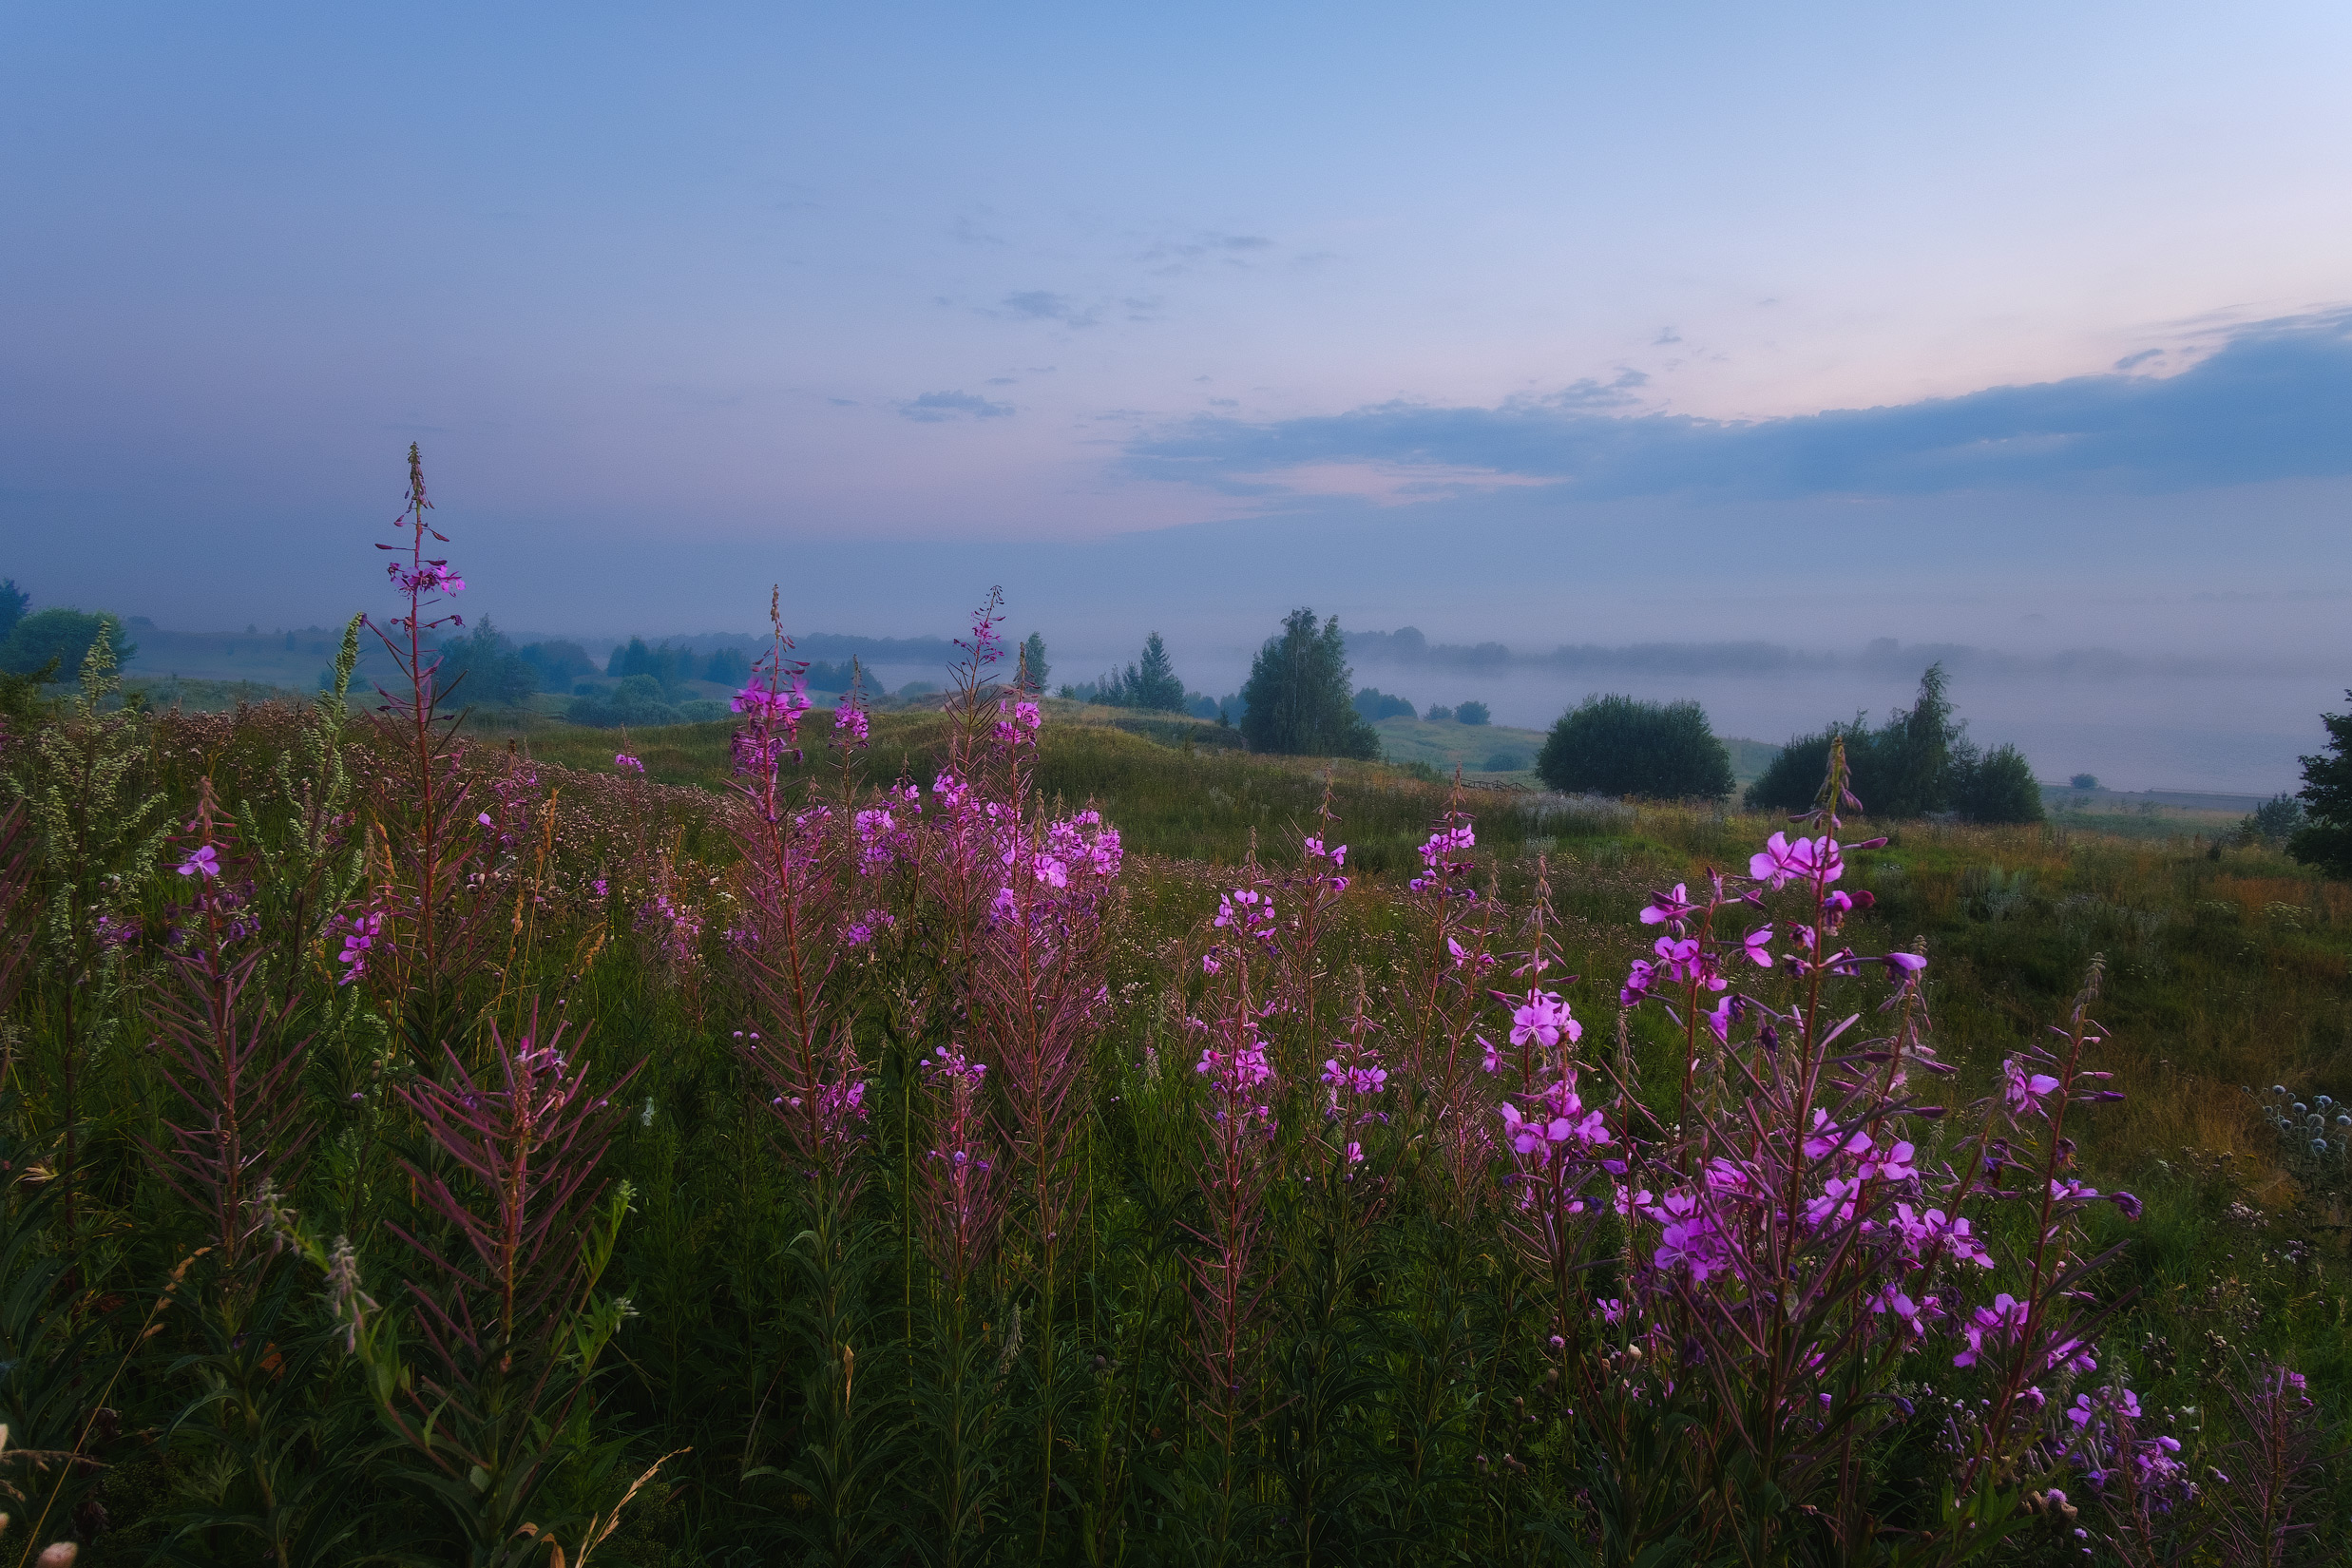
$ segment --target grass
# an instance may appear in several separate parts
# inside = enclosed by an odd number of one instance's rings
[[[1937,1050],[1961,1070],[1954,1100],[1986,1092],[2002,1059],[2040,1036],[2097,955],[2107,963],[2102,1061],[2129,1098],[2082,1124],[2085,1177],[2148,1199],[2118,1279],[2139,1292],[2100,1343],[2101,1365],[2170,1408],[2205,1407],[2243,1356],[2288,1354],[2339,1415],[2352,1366],[2342,1173],[2300,1163],[2263,1120],[2250,1086],[2352,1099],[2352,888],[2322,881],[2266,848],[2226,843],[2206,817],[2130,814],[2112,831],[2090,813],[2022,829],[1889,823],[1884,847],[1856,854],[1845,884],[1879,895],[1850,934],[1865,951],[1924,940]],[[793,1304],[792,1186],[748,1121],[730,1027],[740,998],[679,983],[649,934],[581,890],[627,855],[666,857],[678,887],[719,886],[731,868],[718,814],[729,778],[728,723],[595,732],[528,716],[475,716],[476,764],[531,761],[564,802],[628,824],[637,848],[590,822],[566,847],[565,892],[606,946],[567,945],[543,982],[593,1025],[589,1061],[651,1059],[614,1159],[642,1194],[618,1266],[636,1294],[604,1414],[627,1476],[671,1447],[692,1446],[598,1559],[646,1565],[749,1559],[810,1505],[801,1481],[783,1481],[800,1433],[775,1412],[799,1400],[775,1336]],[[1053,703],[1041,741],[1038,786],[1070,807],[1092,803],[1120,828],[1133,857],[1114,916],[1102,1075],[1084,1176],[1120,1268],[1087,1281],[1085,1334],[1104,1358],[1086,1386],[1108,1401],[1124,1386],[1121,1359],[1166,1362],[1182,1319],[1147,1289],[1184,1246],[1190,1213],[1151,1183],[1147,1122],[1120,1100],[1145,1049],[1185,1050],[1172,964],[1249,853],[1284,865],[1327,791],[1351,851],[1338,961],[1376,993],[1411,969],[1424,929],[1397,892],[1450,791],[1396,765],[1254,756],[1208,744],[1180,723],[1145,735],[1116,727],[1125,715]],[[1524,791],[1465,790],[1488,887],[1518,901],[1548,871],[1578,1014],[1612,1020],[1619,977],[1655,933],[1634,920],[1650,889],[1744,865],[1776,821],[1729,811],[1578,801]],[[93,1067],[94,1248],[86,1291],[144,1290],[181,1254],[182,1229],[142,1166],[159,1100],[139,1052],[108,1049]],[[182,818],[204,775],[230,800],[263,794],[290,728],[280,710],[195,716],[154,728],[141,774]],[[163,1539],[158,1516],[208,1482],[181,1450],[149,1444],[99,1485],[121,1528],[85,1557],[93,1565],[139,1560]],[[331,991],[312,1072],[325,1083],[318,1169],[334,1176],[357,1124],[336,1075],[364,1073],[371,1036],[333,1018]],[[947,717],[910,707],[873,715],[870,774],[930,778],[946,755]],[[131,1431],[160,1431],[170,1418],[168,1358],[189,1348],[177,1323],[121,1399]],[[1654,1080],[1677,1050],[1654,1009],[1634,1015],[1634,1045]],[[1129,1473],[1126,1498],[1140,1560],[1166,1501]],[[1104,1438],[1101,1473],[1153,1462],[1160,1427],[1138,1419],[1122,1460]],[[379,1235],[369,1288],[392,1297]],[[647,765],[642,785],[612,766],[624,748]],[[1482,741],[1522,731],[1421,725]],[[114,997],[134,1041],[138,991]],[[406,1184],[388,1179],[369,1201],[397,1206]],[[803,773],[813,788],[831,767],[818,748]],[[1409,1296],[1378,1306],[1402,1323],[1417,1306]],[[58,1001],[40,980],[29,1022]],[[1404,1337],[1379,1351],[1404,1366]],[[1367,1323],[1381,1282],[1365,1281]]]

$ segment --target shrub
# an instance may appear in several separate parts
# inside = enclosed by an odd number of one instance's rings
[[[2296,831],[2304,826],[2305,814],[2302,802],[2294,796],[2283,793],[2276,795],[2242,819],[2238,832],[2239,842],[2247,844],[2259,843],[2277,845],[2288,841]]]
[[[1394,717],[1418,717],[1418,711],[1413,703],[1401,696],[1386,694],[1369,686],[1358,689],[1353,699],[1353,708],[1369,723]]]
[[[2026,757],[2015,746],[2004,744],[1980,755],[1968,748],[1953,760],[1948,790],[1949,808],[1969,821],[1986,824],[2020,824],[2043,821],[2045,814],[2040,790]]]
[[[1459,704],[1454,711],[1457,721],[1463,724],[1475,726],[1490,724],[1491,717],[1488,706],[1482,702],[1472,700]]]
[[[2077,773],[2070,777],[2069,787],[2078,791],[2094,791],[2099,788],[2099,781],[2096,775],[2087,773]]]
[[[53,660],[67,679],[78,670],[103,629],[117,665],[127,663],[136,654],[136,645],[125,640],[121,620],[108,612],[89,613],[64,607],[52,607],[22,617],[0,645],[0,670],[23,676],[40,670]]]
[[[1861,714],[1848,723],[1832,722],[1818,734],[1794,737],[1745,794],[1750,810],[1804,811],[1813,805],[1833,740],[1843,742],[1854,795],[1867,813],[1882,818],[1908,818],[1949,810],[1979,823],[2012,823],[2043,821],[2040,793],[2026,758],[2011,745],[1981,754],[1965,736],[1965,724],[1953,717],[1940,663],[1923,671],[1918,699],[1910,709],[1896,711],[1875,730]]]
[[[1728,750],[1713,734],[1702,707],[1692,701],[1659,704],[1616,695],[1592,698],[1556,721],[1538,757],[1537,771],[1545,783],[1564,793],[1663,798],[1720,799],[1730,795],[1734,784]]]

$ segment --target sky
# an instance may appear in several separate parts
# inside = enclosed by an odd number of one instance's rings
[[[1106,659],[1157,625],[1213,685],[1291,606],[1514,646],[1747,638],[1842,649],[1883,636],[2033,650],[2094,644],[2295,674],[2301,693],[2352,682],[2352,95],[2341,90],[2352,16],[2342,5],[1073,6],[169,6],[21,5],[0,77],[0,567],[45,602],[104,606],[177,626],[305,624],[384,605],[373,543],[395,512],[414,440],[475,608],[517,628],[596,637],[756,627],[773,582],[794,626],[890,636],[950,630],[988,584],[1074,657]]]

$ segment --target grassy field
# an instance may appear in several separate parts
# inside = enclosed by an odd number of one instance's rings
[[[654,1567],[788,1560],[965,1562],[1550,1562],[1597,1529],[1588,1459],[1598,1438],[1545,1380],[1561,1326],[1616,1356],[1595,1306],[1552,1318],[1543,1278],[1520,1272],[1507,1188],[1463,1187],[1405,1100],[1359,1132],[1375,1175],[1354,1208],[1315,1076],[1351,1006],[1400,1079],[1441,1040],[1506,1039],[1514,1016],[1443,932],[1513,950],[1538,910],[1595,1075],[1612,1052],[1659,1115],[1686,1071],[1685,1037],[1655,1005],[1619,1011],[1619,985],[1659,935],[1635,913],[1661,889],[1744,869],[1776,819],[1434,783],[1420,769],[1247,755],[1196,728],[1049,702],[1032,775],[1042,817],[1098,809],[1124,836],[1126,869],[1089,909],[1082,985],[1008,1015],[999,981],[957,977],[947,882],[909,861],[862,870],[849,824],[894,778],[929,784],[950,757],[950,716],[913,705],[872,715],[869,750],[845,773],[811,716],[809,757],[785,771],[787,813],[835,844],[761,884],[734,791],[729,723],[605,733],[527,715],[476,719],[449,819],[488,846],[445,907],[468,944],[441,982],[338,984],[336,952],[372,907],[402,936],[420,807],[398,750],[355,735],[325,764],[284,708],[126,719],[108,745],[174,843],[105,836],[127,808],[59,817],[96,848],[29,863],[27,909],[105,910],[87,961],[46,946],[6,1023],[13,1076],[0,1156],[42,1174],[8,1189],[0,1248],[23,1258],[0,1312],[10,1361],[60,1379],[0,1382],[13,1448],[99,1447],[104,1467],[64,1473],[65,1515],[101,1504],[82,1562],[243,1561],[273,1496],[293,1562],[358,1560],[342,1520],[418,1560],[520,1560],[462,1544],[447,1520],[491,1518],[497,1487],[433,1488],[417,1443],[375,1416],[354,1319],[321,1280],[331,1236],[351,1237],[354,1288],[414,1377],[441,1376],[422,1325],[459,1233],[425,1198],[458,1167],[418,1108],[538,1002],[568,1019],[568,1068],[601,1086],[636,1070],[606,1126],[605,1176],[628,1179],[635,1208],[612,1234],[602,1369],[580,1373],[587,1318],[551,1306],[562,1343],[533,1363],[587,1403],[503,1439],[552,1457],[529,1520],[572,1540],[647,1465],[663,1465],[596,1560]],[[2069,1120],[2077,1176],[2145,1200],[2136,1226],[2102,1205],[2085,1245],[2130,1244],[2098,1276],[2097,1376],[2053,1386],[2058,1400],[2127,1383],[2203,1467],[2239,1466],[2233,1397],[2269,1358],[2292,1363],[2331,1424],[2352,1404],[2345,1161],[2277,1130],[2270,1108],[2352,1096],[2352,893],[2227,832],[2234,818],[2129,813],[2110,832],[2090,813],[2026,829],[1860,822],[1844,888],[1876,893],[1844,932],[1861,951],[1924,950],[1923,1007],[1956,1109],[1992,1093],[2101,965],[2094,1065],[2124,1097]],[[177,874],[206,789],[239,814],[213,918],[258,923],[272,1040],[303,1054],[278,1114],[316,1133],[276,1200],[314,1231],[320,1266],[271,1248],[220,1266],[253,1232],[157,1175],[197,1079],[158,1065],[184,1015],[200,870]],[[1239,936],[1211,922],[1237,885],[1260,876],[1299,908],[1301,840],[1318,831],[1350,849],[1323,936],[1273,995],[1244,995],[1279,1064],[1263,1177],[1247,1367],[1204,1383],[1203,1259],[1216,1232],[1198,1056]],[[1016,1038],[1033,1018],[1084,1018],[1068,1100],[1004,1146],[1053,1145],[1053,1179],[1015,1194],[966,1316],[937,1264],[925,1160],[944,1137],[935,1052]],[[849,1195],[828,1209],[755,1041],[778,1028],[777,967],[745,966],[745,933],[801,875],[840,879],[819,924],[867,933],[831,952],[829,1022],[873,1097]],[[1911,1411],[1869,1450],[1873,1507],[1908,1528],[1932,1516],[1944,1449],[1982,1392],[1941,1330],[1886,1390]],[[1432,829],[1458,810],[1475,829],[1454,900],[1407,892]],[[25,794],[77,788],[68,749],[0,753]],[[293,778],[346,789],[305,851]],[[2352,1475],[2320,1465],[2296,1473],[2325,1519],[2343,1518]],[[2051,1531],[1987,1561],[2084,1560],[2073,1538]],[[1955,1118],[1915,1122],[1922,1162],[1960,1157]],[[2016,1474],[2038,1486],[2084,1483],[2046,1452]],[[1247,1389],[1242,1435],[1214,1438],[1220,1399]],[[440,1415],[475,1442],[486,1418],[454,1396]],[[1676,1475],[1711,1443],[1694,1436],[1652,1462]],[[152,1337],[129,1320],[187,1280]],[[1875,965],[1859,980],[1858,1015],[1888,995]],[[2005,1247],[2024,1234],[2011,1211],[1984,1216]],[[1740,1506],[1803,1522],[1772,1491]],[[74,1218],[54,1202],[70,1146]],[[103,1437],[88,1390],[111,1375]],[[458,1386],[509,1389],[493,1364]],[[1970,1290],[2013,1287],[2007,1261]]]

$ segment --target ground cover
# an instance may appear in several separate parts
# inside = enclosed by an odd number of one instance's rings
[[[2282,1560],[2332,1549],[2349,1500],[2329,1435],[2344,1416],[2346,1126],[2334,1098],[2352,1091],[2352,893],[2234,838],[1755,816],[1448,786],[1397,766],[1263,757],[1120,729],[990,686],[985,617],[959,700],[943,709],[807,710],[782,668],[747,687],[736,721],[624,734],[546,723],[452,735],[428,697],[375,716],[328,703],[177,714],[114,707],[101,660],[77,701],[7,736],[0,872],[6,1073],[0,1080],[0,1401],[15,1539],[80,1539],[86,1561],[571,1561],[1311,1562]]]

